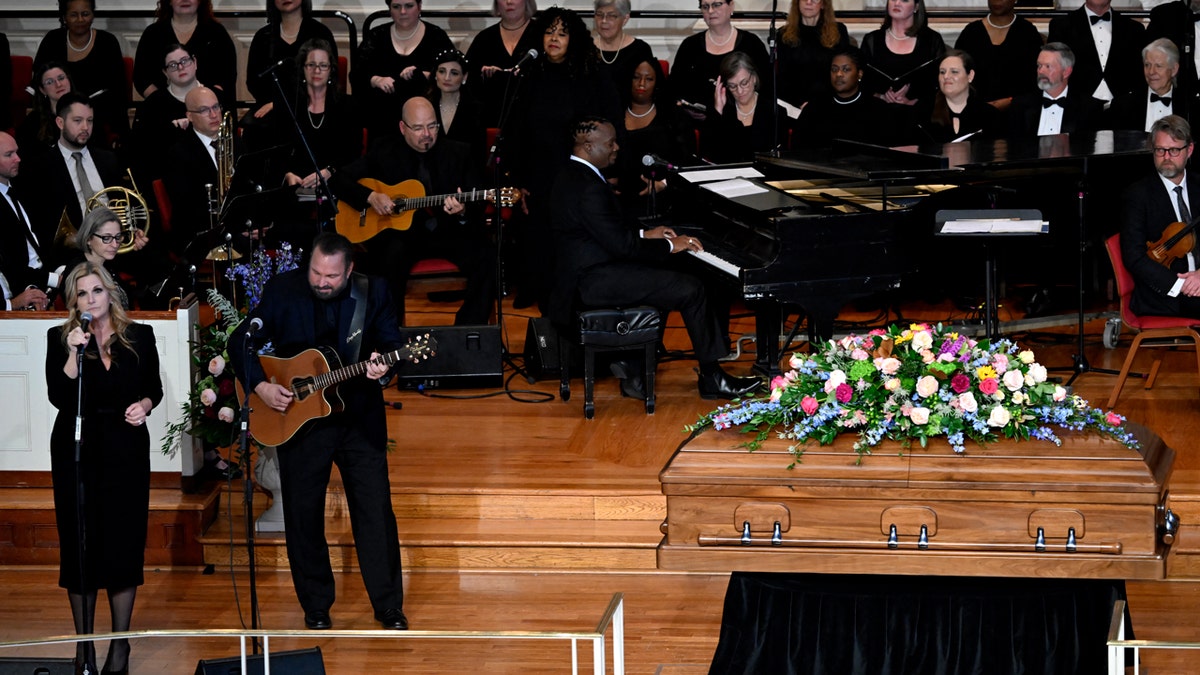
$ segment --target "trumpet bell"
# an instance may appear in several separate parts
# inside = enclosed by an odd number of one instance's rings
[[[212,248],[206,255],[206,259],[212,261],[239,260],[242,256],[239,252],[231,248],[222,245]]]

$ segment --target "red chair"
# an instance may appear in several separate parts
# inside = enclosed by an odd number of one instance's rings
[[[21,55],[12,55],[11,60],[12,81],[11,92],[11,117],[14,130],[23,121],[32,103],[32,96],[29,88],[32,78],[33,60],[31,56]]]
[[[164,182],[160,178],[153,181],[152,186],[154,197],[157,204],[160,221],[162,228],[164,234],[169,234],[172,228],[172,206]]]
[[[669,77],[669,71],[670,65],[667,59],[658,59],[663,72],[664,77]]]
[[[348,91],[348,62],[347,57],[339,55],[337,59],[338,77],[338,82],[340,87],[340,91],[344,94]]]
[[[1137,331],[1107,404],[1110,409],[1115,406],[1130,371],[1139,347],[1175,347],[1186,344],[1189,339],[1197,353],[1197,371],[1200,375],[1200,334],[1196,330],[1200,325],[1200,320],[1184,317],[1150,316],[1137,316],[1129,308],[1135,281],[1124,265],[1120,248],[1119,234],[1114,234],[1107,239],[1105,245],[1112,265],[1120,299],[1120,313],[1122,322]],[[1156,358],[1146,376],[1145,390],[1152,388],[1161,364],[1161,358]]]

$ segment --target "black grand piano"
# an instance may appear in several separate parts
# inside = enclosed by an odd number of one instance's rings
[[[782,307],[794,307],[806,314],[809,340],[832,337],[834,320],[844,304],[867,295],[901,288],[918,265],[914,249],[933,235],[932,203],[954,204],[956,208],[996,208],[996,194],[1003,191],[1007,203],[1019,202],[1051,214],[1051,230],[1064,261],[1072,261],[1088,242],[1084,202],[1105,202],[1099,211],[1109,211],[1122,188],[1151,169],[1145,133],[1104,131],[1085,136],[1049,136],[1022,142],[998,140],[890,148],[839,140],[829,150],[758,157],[752,165],[710,166],[681,170],[671,218],[673,228],[700,238],[706,251],[696,257],[739,287],[741,295],[756,315],[757,369],[769,374],[778,373]],[[1107,220],[1092,230],[1111,230],[1116,224]]]

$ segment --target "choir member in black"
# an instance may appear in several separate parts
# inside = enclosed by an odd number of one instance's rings
[[[125,237],[119,217],[106,207],[100,206],[88,212],[77,231],[74,240],[77,255],[67,268],[74,269],[77,265],[85,263],[105,268],[118,286],[113,296],[126,311],[132,309],[136,290],[128,284],[121,272],[137,265],[129,256],[135,256],[150,242],[147,234],[136,228],[133,233],[132,251],[124,254],[118,254]]]
[[[59,17],[62,27],[49,31],[39,45],[34,60],[35,64],[52,61],[64,65],[71,76],[76,91],[91,98],[96,111],[97,137],[107,146],[110,138],[119,142],[129,131],[128,110],[130,103],[125,76],[124,58],[117,38],[111,33],[93,27],[95,0],[59,0]]]
[[[937,88],[936,61],[946,49],[942,36],[927,26],[926,8],[923,0],[887,0],[887,12],[882,27],[864,36],[862,48],[867,64],[863,86],[867,92],[881,98],[889,104],[911,106],[931,98]]]
[[[728,0],[701,0],[699,8],[707,28],[704,32],[692,35],[683,40],[676,53],[671,69],[672,91],[677,98],[699,106],[707,106],[712,99],[713,85],[719,73],[721,64],[726,55],[735,51],[748,55],[753,62],[756,72],[769,73],[769,58],[766,48],[761,39],[752,33],[738,29],[731,22],[734,6],[733,2]]]
[[[486,156],[486,138],[487,130],[484,123],[485,114],[481,102],[474,95],[474,88],[466,85],[469,75],[467,58],[457,50],[449,50],[438,55],[434,60],[433,85],[429,90],[428,97],[434,105],[442,136],[471,146],[472,154],[482,162]]]
[[[1084,5],[1062,16],[1052,19],[1049,25],[1048,42],[1061,42],[1070,47],[1076,58],[1072,77],[1073,83],[1081,92],[1099,100],[1106,106],[1116,97],[1137,88],[1142,83],[1139,54],[1146,42],[1144,25],[1140,22],[1111,9],[1111,0],[1085,0]]]
[[[714,89],[713,107],[707,118],[701,133],[701,155],[717,163],[748,161],[757,153],[769,151],[778,144],[783,145],[789,140],[782,123],[789,118],[781,111],[777,116],[773,110],[775,101],[760,91],[761,81],[750,56],[735,51],[723,59]]]
[[[921,115],[913,141],[920,143],[945,143],[972,138],[988,138],[1003,132],[999,111],[985,101],[974,92],[971,84],[974,79],[975,72],[970,54],[951,48],[938,62],[939,92],[933,96],[931,108],[921,108],[927,112]]]
[[[630,217],[661,216],[668,212],[670,194],[667,190],[666,169],[661,167],[654,169],[645,166],[642,161],[646,155],[652,154],[676,164],[682,164],[686,155],[675,116],[676,110],[660,62],[652,57],[636,64],[631,79],[626,88],[626,108],[624,118],[624,144],[618,156],[615,188],[620,198],[623,213]],[[654,172],[654,186],[650,184]]]
[[[834,0],[792,0],[786,24],[780,29],[777,41],[778,49],[778,79],[779,97],[797,107],[811,100],[827,98],[829,91],[828,73],[833,53],[851,45],[845,25],[835,19]]]
[[[972,85],[978,97],[1002,110],[1006,109],[1015,95],[1032,92],[1036,78],[1036,59],[1043,40],[1036,26],[1024,18],[1016,15],[1014,9],[1017,0],[988,0],[989,14],[982,19],[966,24],[958,38],[954,47],[971,55],[975,63],[975,78]]]
[[[331,63],[337,65],[336,43],[329,28],[312,16],[312,0],[266,0],[267,24],[258,30],[253,37],[248,54],[245,79],[247,88],[254,100],[253,117],[259,119],[265,118],[275,106],[281,95],[270,75],[260,77],[271,65],[280,64],[273,72],[279,77],[284,96],[295,90],[304,73],[296,69],[296,57],[302,45],[313,39],[323,39],[331,50]]]
[[[363,110],[370,113],[366,121],[370,136],[394,134],[400,119],[401,108],[409,98],[423,94],[427,89],[433,61],[437,54],[454,47],[444,29],[420,19],[421,5],[420,0],[387,0],[391,23],[373,28],[365,35],[350,73],[350,82]]]
[[[1173,223],[1188,223],[1200,209],[1200,181],[1192,180],[1193,174],[1187,171],[1188,162],[1195,149],[1190,125],[1181,117],[1171,115],[1153,123],[1148,143],[1152,151],[1156,173],[1145,177],[1128,188],[1124,195],[1120,241],[1123,261],[1135,282],[1130,308],[1135,314],[1144,315],[1200,317],[1200,274],[1196,254],[1192,251],[1178,258],[1168,268],[1147,255],[1148,246],[1161,240],[1167,227]]]
[[[337,169],[358,159],[362,152],[362,126],[350,99],[339,90],[336,64],[331,44],[321,38],[304,42],[295,58],[296,71],[302,73],[302,80],[292,106],[305,138],[317,162],[316,167],[295,136],[295,128],[286,110],[281,107],[271,111],[269,128],[275,133],[274,144],[285,144],[290,148],[283,158],[283,182],[287,185],[311,191],[318,187],[317,168],[324,180],[329,181]],[[287,210],[276,223],[285,226],[272,231],[273,239],[291,241],[294,251],[306,246],[316,234],[317,221],[307,204],[296,203],[296,208]]]
[[[630,18],[630,0],[594,0],[594,34],[593,39],[601,58],[601,71],[606,73],[621,91],[631,76],[635,65],[645,60],[654,58],[652,50],[645,41],[627,34],[624,29]]]
[[[188,46],[173,44],[166,47],[160,59],[160,67],[166,79],[167,84],[151,93],[138,107],[129,144],[136,174],[146,183],[162,175],[162,149],[171,147],[190,126],[185,100],[187,95],[195,89],[204,86],[197,77],[199,60]]]
[[[898,134],[893,116],[885,102],[862,91],[864,60],[861,50],[856,47],[846,47],[833,54],[829,70],[831,95],[810,101],[804,108],[797,125],[795,145],[808,148],[829,147],[832,141],[842,139],[887,146],[898,145]]]
[[[1196,49],[1196,41],[1195,14],[1200,12],[1200,0],[1172,0],[1158,5],[1151,9],[1149,24],[1146,31],[1146,38],[1149,42],[1162,37],[1170,39],[1176,46],[1181,56],[1178,82],[1186,91],[1193,92],[1197,91],[1197,59],[1200,59],[1200,53]]]
[[[101,266],[88,263],[76,267],[66,279],[67,322],[48,331],[45,369],[50,402],[57,410],[50,441],[52,477],[60,556],[59,585],[67,590],[76,633],[94,633],[98,589],[106,589],[113,631],[129,631],[138,586],[144,583],[143,568],[148,519],[150,476],[150,436],[144,422],[163,397],[155,335],[150,326],[132,322],[117,300],[118,290],[110,274]],[[125,673],[129,671],[129,640],[111,640],[102,672]],[[76,649],[76,672],[95,672],[96,649],[91,642],[78,642]],[[74,439],[77,413],[81,413],[81,459],[77,473]],[[78,524],[77,485],[81,480],[85,506],[83,527]],[[82,411],[77,408],[78,377],[82,376]],[[85,333],[80,321],[84,312],[93,317]],[[82,373],[78,372],[77,353],[83,351]],[[85,538],[82,554],[79,539],[81,532]]]
[[[34,67],[31,85],[34,89],[33,102],[30,110],[16,130],[15,136],[20,146],[27,152],[44,149],[54,144],[58,138],[58,129],[55,122],[58,101],[64,95],[74,90],[73,80],[64,65],[49,60]]]
[[[611,80],[600,72],[598,54],[584,21],[572,10],[552,6],[535,17],[535,29],[543,38],[543,54],[535,63],[525,67],[506,147],[509,167],[514,167],[517,184],[525,194],[523,204],[530,217],[518,222],[516,248],[521,257],[515,271],[520,289],[515,303],[524,307],[536,302],[544,306],[549,290],[549,270],[546,261],[551,259],[550,230],[548,207],[553,181],[570,156],[572,121],[584,115],[600,115],[608,119],[621,119],[620,97]]]
[[[8,39],[4,33],[0,33],[0,130],[10,130],[12,123],[11,97],[12,87],[12,71],[11,54]]]
[[[155,22],[147,27],[139,40],[134,63],[134,88],[145,98],[158,89],[167,85],[167,79],[161,68],[162,56],[172,44],[183,44],[198,60],[197,78],[215,91],[223,101],[236,100],[237,64],[236,49],[227,31],[213,16],[212,0],[158,0]]]
[[[1166,38],[1158,38],[1143,48],[1142,53],[1145,85],[1130,92],[1116,97],[1109,111],[1110,126],[1114,129],[1149,131],[1156,120],[1174,114],[1190,120],[1192,99],[1186,94],[1186,89],[1177,85],[1180,71],[1179,54],[1174,42]]]
[[[408,230],[387,229],[366,241],[368,265],[387,278],[398,320],[404,322],[405,292],[409,271],[414,263],[429,256],[450,259],[467,277],[466,297],[455,318],[456,325],[484,324],[488,322],[495,297],[495,256],[477,215],[453,196],[446,196],[439,208],[415,210]],[[386,193],[375,191],[358,183],[359,179],[370,178],[387,185],[395,185],[408,180],[419,180],[426,195],[451,195],[462,190],[481,186],[475,168],[479,163],[466,144],[440,137],[433,106],[425,97],[414,97],[404,104],[399,134],[372,141],[366,155],[336,173],[333,185],[334,193],[352,208],[384,215],[392,214],[395,202]]]
[[[542,49],[542,35],[531,27],[531,21],[537,11],[536,0],[494,0],[492,14],[501,18],[498,22],[481,30],[474,38],[466,54],[476,90],[485,111],[484,124],[489,127],[499,126],[506,90],[512,97],[516,93],[509,88],[515,86],[511,69],[532,49],[539,54]]]

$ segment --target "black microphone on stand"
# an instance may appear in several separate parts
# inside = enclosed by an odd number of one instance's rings
[[[515,73],[519,71],[522,66],[529,61],[536,59],[539,55],[538,49],[530,48],[513,67],[509,70]]]
[[[86,334],[94,317],[89,312],[83,312],[80,318],[80,328]],[[82,353],[87,343],[85,343],[78,346],[77,350]]]
[[[261,318],[255,317],[250,320],[246,335],[247,339],[254,337],[263,327],[263,322]]]
[[[264,78],[269,75],[273,71],[284,64],[288,59],[282,59],[272,64],[264,70],[257,76],[260,78]]]
[[[654,154],[647,154],[643,156],[641,161],[644,167],[659,167],[664,168],[670,171],[676,171],[682,168],[672,164],[664,159]]]

